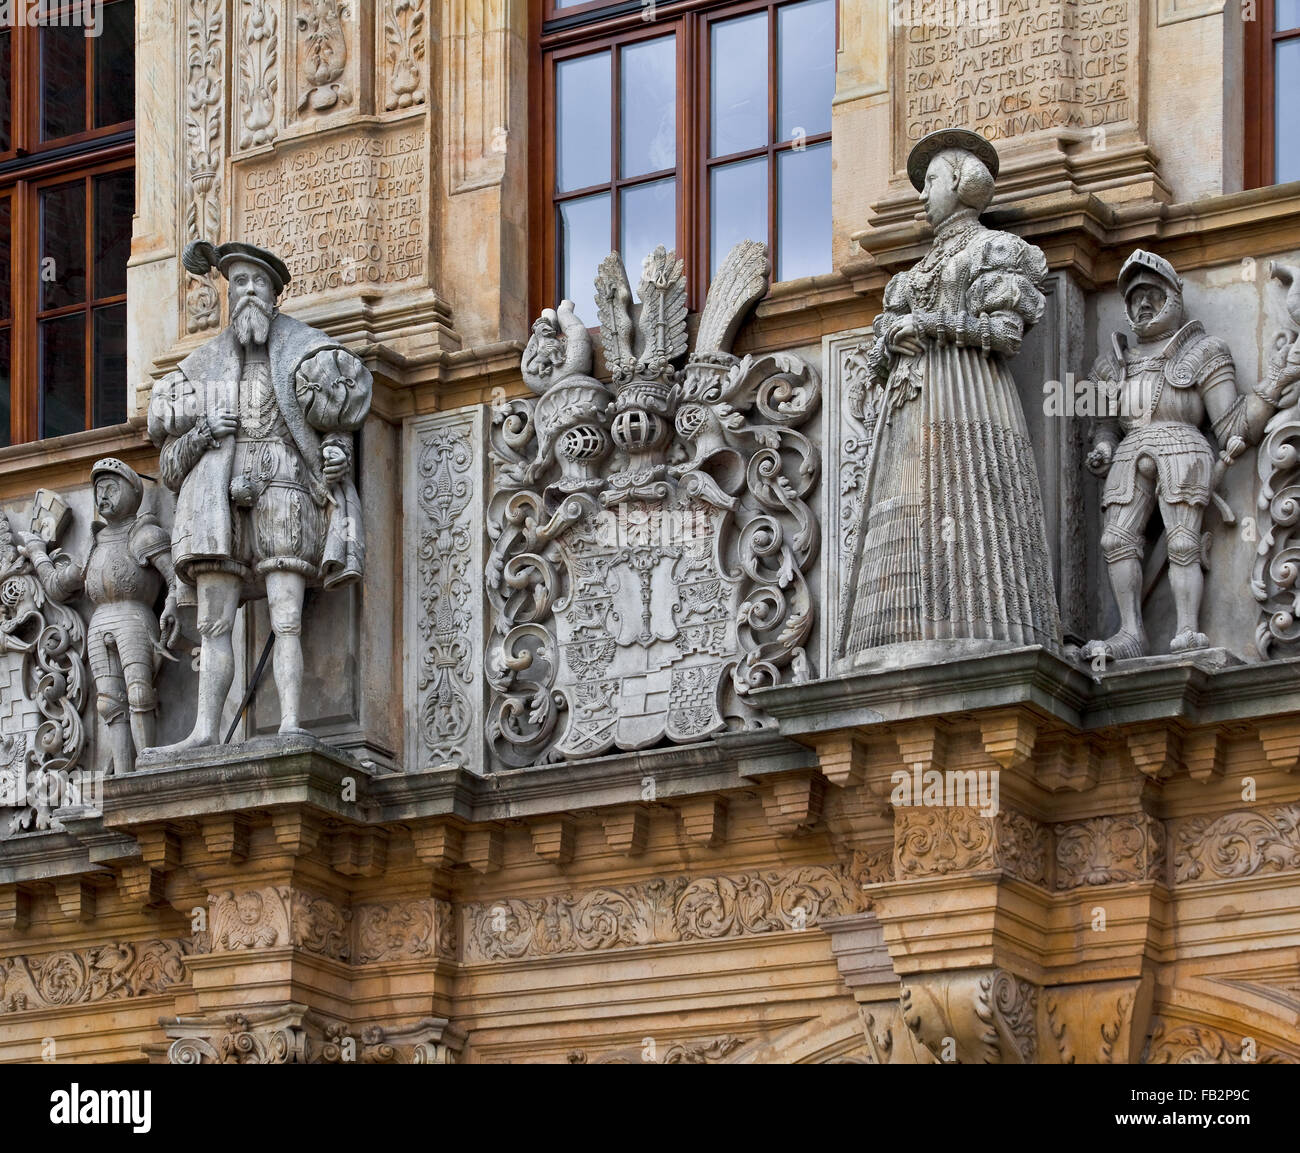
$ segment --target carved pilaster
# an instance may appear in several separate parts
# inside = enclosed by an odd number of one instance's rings
[[[183,215],[181,231],[186,242],[205,240],[215,244],[220,240],[225,153],[224,110],[226,104],[224,51],[225,33],[225,0],[186,0],[184,137],[181,202]],[[186,332],[195,333],[217,328],[220,320],[220,299],[213,280],[183,270],[181,287]]]
[[[241,0],[238,47],[239,91],[239,147],[243,149],[267,144],[275,139],[278,131],[276,97],[279,84],[279,18],[276,4],[269,0]]]
[[[443,9],[448,94],[447,145],[451,176],[449,192],[454,195],[498,183],[503,178],[510,130],[509,84],[516,46],[511,34],[511,22],[516,14],[518,0],[450,0]]]
[[[383,107],[389,111],[422,105],[426,102],[427,73],[426,52],[427,29],[425,11],[425,0],[380,0],[380,14],[382,22],[383,82]]]

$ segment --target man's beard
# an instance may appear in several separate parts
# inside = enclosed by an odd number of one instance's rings
[[[231,317],[232,325],[239,343],[246,347],[253,345],[263,345],[267,343],[274,310],[255,297],[245,297],[236,307]]]

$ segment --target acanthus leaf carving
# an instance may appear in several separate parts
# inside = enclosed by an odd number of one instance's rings
[[[298,53],[299,87],[298,111],[328,112],[340,105],[350,105],[353,101],[353,92],[345,77],[348,58],[347,34],[344,23],[353,15],[348,0],[298,0],[297,28],[299,35]]]
[[[422,72],[425,55],[425,16],[422,0],[383,0],[383,32],[385,43],[386,81],[385,108],[390,111],[424,104],[426,99]]]
[[[1179,883],[1203,880],[1238,878],[1265,872],[1286,872],[1300,869],[1300,804],[1272,806],[1253,811],[1241,810],[1214,816],[1194,817],[1178,823],[1174,837],[1174,878]]]
[[[185,164],[183,172],[184,235],[187,242],[204,241],[215,244],[220,235],[222,172],[224,165],[223,113],[224,103],[224,0],[189,0],[186,25],[185,138]],[[220,302],[217,290],[209,276],[186,269],[183,275],[186,332],[195,333],[219,326]]]
[[[265,0],[242,0],[245,9],[242,24],[239,60],[241,113],[239,145],[243,149],[273,142],[277,135],[275,99],[278,87],[278,17],[275,8]]]
[[[184,960],[194,948],[189,940],[182,938],[122,942],[64,950],[33,956],[13,956],[0,959],[0,1014],[25,1012],[161,994],[185,979]]]
[[[1163,823],[1143,813],[1105,816],[1058,826],[1056,830],[1056,888],[1061,889],[1163,878],[1165,869],[1165,837]]]

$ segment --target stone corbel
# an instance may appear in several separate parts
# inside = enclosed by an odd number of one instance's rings
[[[1289,773],[1294,772],[1300,764],[1300,718],[1294,717],[1280,720],[1257,720],[1255,726],[1258,738],[1269,764],[1275,769]]]
[[[650,812],[646,805],[635,805],[614,812],[604,818],[603,827],[606,841],[612,851],[627,856],[634,856],[643,852],[648,842],[650,823]]]
[[[1182,759],[1192,779],[1205,783],[1223,775],[1226,762],[1226,747],[1228,734],[1221,729],[1209,728],[1186,733],[1181,742]]]
[[[903,766],[910,772],[918,768],[924,773],[932,769],[943,773],[947,766],[950,731],[948,724],[940,718],[929,718],[900,726],[893,731]]]
[[[83,877],[73,876],[55,880],[55,893],[58,904],[65,917],[83,923],[88,923],[95,918],[97,889]]]
[[[1061,733],[1038,737],[1034,758],[1036,779],[1039,785],[1050,792],[1069,790],[1083,792],[1095,787],[1100,775],[1100,757],[1096,745],[1088,739]]]
[[[0,885],[0,930],[24,932],[30,927],[31,900],[29,891],[19,885]]]
[[[446,822],[436,822],[431,824],[416,826],[410,830],[416,856],[425,864],[437,870],[448,870],[463,861],[463,835],[461,829]]]
[[[485,874],[495,871],[501,867],[503,859],[503,834],[499,828],[492,826],[476,826],[466,831],[463,840],[464,861],[477,872]]]
[[[1135,767],[1151,781],[1162,781],[1175,775],[1183,764],[1182,746],[1183,734],[1176,726],[1162,722],[1137,727],[1126,732],[1125,737],[1127,748]]]
[[[1009,771],[1026,763],[1033,755],[1039,729],[1037,720],[1023,709],[1008,709],[980,715],[979,720],[984,750],[1002,769]]]
[[[761,799],[768,824],[777,835],[785,837],[794,836],[811,828],[820,820],[827,781],[819,772],[795,774],[776,778],[762,786]]]
[[[239,864],[247,858],[249,843],[250,826],[248,820],[240,814],[222,814],[203,819],[202,834],[206,849],[224,864]]]
[[[684,835],[690,840],[706,848],[716,848],[725,842],[726,830],[727,802],[725,798],[715,796],[694,797],[678,803],[677,808]]]
[[[1062,986],[1044,990],[1041,1062],[1056,1064],[1135,1064],[1141,1052],[1150,1018],[1154,980],[1146,973],[1141,979]]]
[[[575,849],[576,828],[573,819],[567,816],[561,815],[531,822],[530,831],[534,850],[539,857],[554,864],[563,865],[572,861]]]
[[[118,873],[118,890],[123,900],[140,908],[147,908],[166,904],[165,891],[166,873],[141,861],[129,861],[120,865]]]
[[[287,809],[273,813],[272,824],[276,843],[285,851],[295,857],[302,857],[311,854],[320,842],[324,834],[323,828],[318,820],[296,809]]]
[[[829,782],[841,788],[859,785],[865,780],[868,757],[867,742],[855,732],[841,732],[817,741],[815,745],[820,769]]]
[[[330,838],[331,867],[343,876],[375,877],[382,875],[387,866],[389,833],[383,828],[355,828],[336,831]]]

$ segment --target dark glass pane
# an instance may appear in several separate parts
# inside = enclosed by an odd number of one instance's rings
[[[599,262],[610,252],[611,218],[611,203],[609,194],[600,194],[560,204],[559,208],[560,240],[560,281],[563,297],[574,301],[580,318],[591,328],[598,325],[594,288],[594,279]]]
[[[9,445],[11,441],[11,402],[10,397],[11,389],[10,366],[10,330],[0,330],[0,447]]]
[[[777,10],[778,68],[778,129],[780,141],[790,140],[798,133],[809,136],[831,131],[831,108],[835,83],[835,0],[807,0]]]
[[[134,0],[117,0],[105,5],[103,12],[103,31],[94,41],[93,54],[94,96],[94,127],[99,128],[134,119]]]
[[[570,191],[608,182],[611,174],[610,138],[611,132],[611,56],[608,51],[557,63],[556,68],[556,180],[558,192]]]
[[[1289,30],[1300,27],[1300,0],[1275,0],[1275,31]]]
[[[676,247],[676,180],[671,178],[627,188],[621,191],[620,222],[620,250],[634,288],[639,281],[639,270],[645,257],[660,244],[672,252]]]
[[[1291,39],[1275,45],[1275,182],[1284,183],[1300,179],[1300,39]]]
[[[714,273],[732,247],[743,240],[750,239],[768,243],[767,160],[764,155],[753,159],[714,168],[711,174],[710,201],[710,276]]]
[[[805,149],[781,152],[777,161],[778,193],[777,205],[776,280],[782,281],[831,272],[831,146],[828,142]]]
[[[86,111],[85,58],[87,39],[82,28],[74,26],[58,27],[43,27],[40,32],[41,120],[41,139],[48,140],[83,132],[87,129]]]
[[[86,288],[85,219],[85,193],[83,181],[43,189],[40,195],[40,309],[46,310],[84,301]]]
[[[41,437],[45,438],[81,431],[85,428],[85,393],[84,389],[85,327],[84,314],[76,314],[38,323],[39,344]]]
[[[0,32],[0,152],[12,149],[11,124],[12,115],[11,108],[12,68],[12,38],[7,29]]]
[[[759,13],[717,23],[711,28],[710,156],[722,156],[769,144],[767,13]]]
[[[11,201],[9,197],[0,198],[0,320],[8,320],[11,316]]]
[[[95,309],[93,317],[94,333],[93,393],[94,427],[100,427],[126,422],[126,305],[120,304]]]
[[[675,168],[676,98],[676,40],[672,36],[626,46],[621,50],[620,73],[620,101],[621,176],[627,178]]]
[[[131,169],[95,177],[93,181],[94,235],[93,291],[95,299],[126,293],[127,264],[130,253],[132,218],[134,210],[134,177]]]

